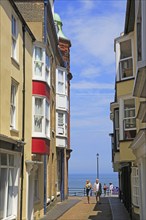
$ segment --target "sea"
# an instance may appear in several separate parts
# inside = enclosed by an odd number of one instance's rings
[[[83,189],[85,186],[86,181],[87,179],[90,180],[90,181],[93,187],[93,183],[94,184],[97,177],[96,178],[96,174],[77,174],[69,173],[68,180],[69,181],[68,184],[69,189],[79,188]],[[99,180],[102,185],[103,188],[104,182],[108,187],[110,182],[111,183],[113,184],[115,188],[119,186],[118,179],[118,174],[116,173],[104,174],[106,173],[102,174],[103,173],[99,174]]]

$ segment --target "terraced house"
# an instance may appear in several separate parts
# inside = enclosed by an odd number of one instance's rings
[[[119,173],[119,178],[120,198],[126,207],[133,219],[139,219],[143,220],[146,219],[146,214],[145,210],[146,202],[146,192],[145,188],[146,180],[146,70],[145,66],[146,54],[146,46],[145,42],[146,36],[146,2],[141,0],[135,1],[128,0],[126,12],[124,33],[119,38],[115,39],[116,67],[115,101],[110,105],[111,109],[111,118],[113,121],[112,150],[113,170]]]
[[[2,0],[0,3],[0,22],[1,20],[0,35],[1,43],[0,48],[1,52],[0,71],[0,167],[0,179],[2,180],[0,184],[0,219],[40,219],[47,211],[51,204],[59,200],[63,200],[67,198],[68,181],[68,161],[70,157],[70,82],[72,75],[70,72],[70,49],[71,45],[70,40],[63,35],[61,19],[54,22],[54,1],[45,0]]]

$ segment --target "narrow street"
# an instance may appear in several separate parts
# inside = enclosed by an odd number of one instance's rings
[[[67,200],[54,206],[47,214],[44,218],[40,219],[43,220],[130,220],[130,217],[127,211],[124,206],[120,201],[118,197],[102,197],[101,200],[101,204],[96,205],[95,198],[94,196],[90,198],[90,204],[87,203],[87,201],[86,197],[71,197]]]

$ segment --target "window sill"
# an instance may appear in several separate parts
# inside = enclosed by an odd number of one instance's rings
[[[133,76],[131,77],[129,77],[121,79],[115,82],[117,83],[126,82],[124,81],[134,80],[136,78]]]
[[[20,66],[18,62],[15,58],[11,57],[12,64],[18,69],[20,70]]]
[[[6,217],[5,220],[16,220],[16,216],[14,215],[8,217]]]
[[[16,129],[12,127],[10,127],[10,132],[12,132],[16,134],[19,134],[19,131]]]

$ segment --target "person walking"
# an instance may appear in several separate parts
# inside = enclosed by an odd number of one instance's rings
[[[100,197],[102,193],[102,186],[100,182],[99,183],[99,179],[96,179],[95,183],[94,184],[94,188],[93,188],[96,198],[96,202],[100,204],[101,202],[100,201]]]
[[[106,196],[107,186],[104,182],[103,191],[104,189],[104,196]]]
[[[110,196],[112,196],[113,190],[113,184],[111,183],[110,182],[109,187]]]
[[[86,186],[85,184],[86,191],[87,201],[89,205],[90,203],[90,195],[92,187],[92,186],[89,180],[86,180]]]

